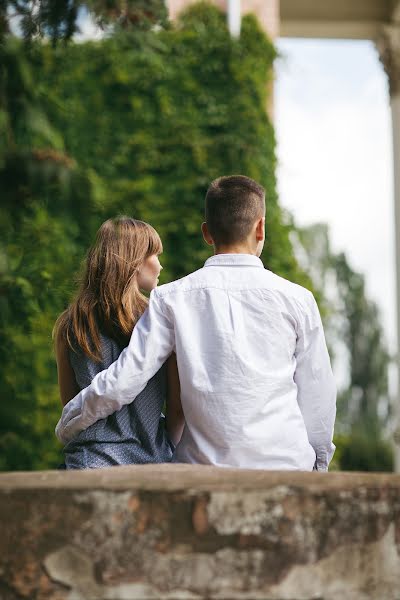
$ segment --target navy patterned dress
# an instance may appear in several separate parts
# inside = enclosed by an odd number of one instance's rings
[[[144,390],[137,396],[135,400],[107,418],[98,421],[77,436],[64,447],[66,469],[98,468],[119,465],[170,462],[172,455],[172,447],[165,428],[165,419],[161,412],[166,398],[166,386],[167,382],[166,365],[163,365],[159,372],[150,380]],[[115,341],[105,335],[101,335],[102,362],[93,362],[80,348],[75,351],[70,350],[70,362],[80,389],[88,387],[95,375],[110,366],[118,357],[122,350]]]

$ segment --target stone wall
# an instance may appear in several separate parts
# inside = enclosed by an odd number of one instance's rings
[[[76,472],[0,474],[0,600],[53,600],[214,599],[249,599],[400,600],[400,476],[378,474],[266,472],[183,465],[151,465]]]

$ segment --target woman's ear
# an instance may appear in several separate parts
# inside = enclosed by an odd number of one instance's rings
[[[209,232],[208,227],[206,222],[203,222],[201,226],[201,230],[205,241],[208,245],[214,245],[214,241]]]

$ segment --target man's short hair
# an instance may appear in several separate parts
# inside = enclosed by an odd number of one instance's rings
[[[208,189],[205,200],[205,217],[209,232],[216,246],[237,244],[246,240],[256,220],[264,216],[265,212],[265,189],[255,181],[243,175],[234,175],[221,177],[213,181]]]

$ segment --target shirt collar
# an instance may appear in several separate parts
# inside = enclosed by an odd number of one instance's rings
[[[264,268],[262,261],[257,257],[253,255],[247,254],[235,254],[218,254],[211,257],[206,261],[204,265],[205,267],[216,266],[237,266],[241,267],[245,266],[254,267]]]

